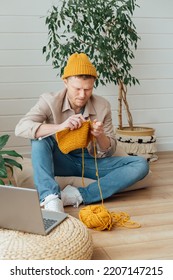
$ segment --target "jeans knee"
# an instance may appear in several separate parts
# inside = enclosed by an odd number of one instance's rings
[[[52,141],[51,141],[50,137],[47,137],[47,138],[40,140],[31,140],[32,152],[33,153],[39,153],[39,152],[43,153],[48,150],[51,149],[52,149],[53,145]]]
[[[149,170],[149,164],[147,160],[143,157],[142,156],[138,156],[138,159],[142,169],[144,176],[146,176],[148,174]]]

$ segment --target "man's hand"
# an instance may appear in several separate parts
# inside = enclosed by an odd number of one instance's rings
[[[95,119],[92,124],[91,133],[91,134],[97,138],[98,137],[103,134],[104,134],[104,132],[103,123],[98,121]]]
[[[105,135],[104,130],[103,123],[98,121],[96,120],[98,119],[95,119],[92,124],[91,133],[97,140],[97,142],[102,150],[106,150],[110,147],[111,143],[110,142],[110,138]]]
[[[65,128],[69,128],[70,130],[74,130],[79,128],[83,125],[81,124],[86,121],[82,114],[77,114],[70,116],[66,121],[61,124],[62,129]]]

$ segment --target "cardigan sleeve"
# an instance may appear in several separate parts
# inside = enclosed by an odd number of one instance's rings
[[[26,138],[33,139],[37,138],[35,136],[37,130],[49,117],[51,113],[50,108],[48,104],[42,96],[43,95],[41,95],[38,101],[35,105],[35,106],[31,108],[29,112],[20,120],[16,126],[15,130],[15,134],[16,136],[20,136]]]

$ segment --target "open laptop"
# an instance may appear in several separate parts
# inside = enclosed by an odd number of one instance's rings
[[[4,228],[37,234],[45,235],[49,233],[52,229],[63,221],[67,217],[67,213],[49,211],[40,208],[38,193],[36,189],[18,188],[20,187],[8,186],[0,185],[0,228]]]

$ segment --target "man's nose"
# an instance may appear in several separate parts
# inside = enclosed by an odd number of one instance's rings
[[[80,93],[79,91],[80,97],[84,97],[85,95],[85,90],[84,89],[80,89]]]

